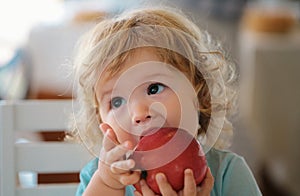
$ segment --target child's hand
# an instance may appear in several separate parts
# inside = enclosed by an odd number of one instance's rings
[[[156,179],[160,190],[163,196],[175,195],[184,196],[209,196],[214,184],[214,180],[212,175],[210,169],[208,169],[206,176],[204,180],[201,185],[202,186],[196,186],[194,178],[193,173],[190,169],[186,169],[185,172],[184,182],[184,186],[183,190],[182,190],[177,193],[173,190],[171,186],[168,182],[164,174],[161,173],[156,175]],[[148,186],[145,181],[146,180],[140,180],[141,188],[143,194],[138,193],[140,192],[135,191],[135,196],[155,196],[155,194]]]
[[[127,141],[121,144],[119,143],[115,134],[108,124],[101,124],[101,128],[104,134],[103,142],[102,147],[100,154],[98,167],[99,173],[103,183],[109,187],[116,190],[123,189],[126,185],[133,184],[138,182],[140,178],[140,172],[132,172],[131,169],[135,166],[135,162],[131,159],[127,160],[124,160],[125,155],[129,150],[133,148],[131,142]]]

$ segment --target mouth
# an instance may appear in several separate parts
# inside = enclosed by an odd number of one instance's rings
[[[140,141],[143,137],[151,135],[157,132],[160,128],[161,127],[156,127],[148,129],[147,129],[143,131],[142,132],[140,136]]]
[[[152,127],[154,128],[149,128],[142,131],[140,135],[139,140],[140,141],[143,137],[151,135],[155,133],[160,129],[162,128],[160,127]],[[125,154],[125,158],[126,160],[131,156],[138,146],[137,144],[133,149],[129,151]]]

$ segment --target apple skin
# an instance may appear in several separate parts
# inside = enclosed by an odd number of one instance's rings
[[[184,170],[188,168],[193,169],[195,181],[197,185],[201,183],[205,176],[207,171],[207,164],[205,155],[199,142],[190,134],[186,130],[170,127],[161,128],[154,133],[153,134],[142,137],[133,153],[129,158],[135,160],[136,165],[135,169],[143,170],[141,178],[144,178],[148,186],[157,194],[161,194],[155,179],[156,174],[161,172],[165,174],[170,184],[175,191],[183,190],[184,184]],[[166,162],[166,164],[155,167],[152,166],[158,161],[171,154],[174,154],[174,150],[178,152],[171,160]],[[163,150],[159,151],[159,153],[152,153],[151,155],[143,154],[143,152],[157,149],[161,146]],[[138,182],[134,186],[141,194],[141,188]],[[152,167],[148,167],[151,162]],[[171,138],[174,142],[170,142]],[[174,137],[175,133],[177,137]]]

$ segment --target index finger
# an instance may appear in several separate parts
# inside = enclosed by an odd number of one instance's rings
[[[104,151],[109,151],[118,145],[119,145],[119,143],[116,138],[116,136],[112,129],[107,129],[109,130],[106,130],[103,140],[103,144],[102,142],[103,148],[106,150]]]
[[[184,184],[183,195],[186,196],[191,195],[195,195],[197,190],[196,189],[196,183],[194,178],[193,171],[190,169],[186,169],[184,172]]]
[[[116,134],[115,134],[113,129],[109,124],[105,123],[101,123],[99,126],[99,127],[101,130],[104,136],[106,134],[108,130],[112,130],[113,132],[112,139],[115,139],[117,142],[117,138]]]

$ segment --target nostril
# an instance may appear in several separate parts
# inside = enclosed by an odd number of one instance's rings
[[[152,116],[148,115],[143,118],[139,118],[135,120],[135,123],[139,124],[143,122],[145,122],[151,119],[151,117]]]

